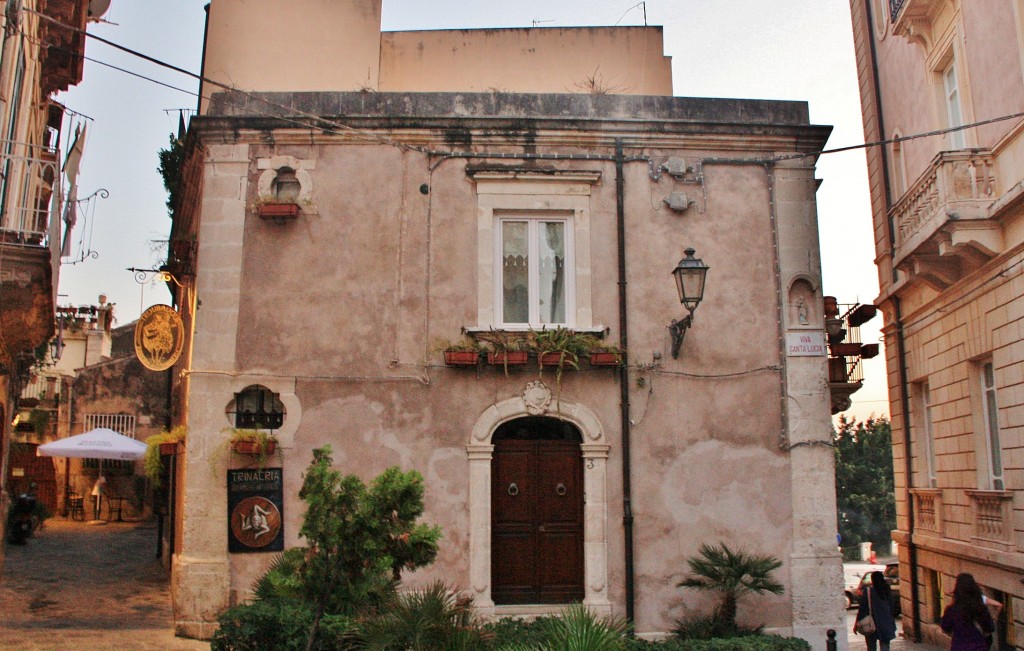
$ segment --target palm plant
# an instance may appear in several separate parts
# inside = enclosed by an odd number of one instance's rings
[[[500,647],[500,651],[622,651],[626,648],[629,625],[621,620],[610,618],[598,618],[583,606],[575,603],[559,616],[546,619],[542,627],[544,641],[536,645],[514,644]]]
[[[363,648],[373,651],[387,651],[393,649],[401,649],[411,651],[476,651],[486,647],[486,635],[476,622],[473,614],[471,599],[457,594],[442,582],[436,582],[423,591],[398,594],[374,617],[367,618],[360,626],[360,635]]]
[[[698,555],[687,560],[692,576],[680,581],[677,586],[722,593],[722,600],[716,611],[716,616],[724,621],[731,630],[736,628],[737,603],[740,596],[750,593],[758,594],[768,592],[781,595],[785,588],[771,574],[783,564],[771,555],[749,554],[743,551],[732,551],[724,542],[717,546],[704,544],[700,546]]]

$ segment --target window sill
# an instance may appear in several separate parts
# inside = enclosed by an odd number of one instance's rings
[[[496,332],[523,332],[538,331],[547,328],[567,327],[555,325],[534,327],[529,325],[516,325],[512,326],[491,327],[489,326],[463,326],[462,330],[464,334],[472,336],[479,333]],[[603,338],[609,333],[610,327],[598,325],[586,328],[574,328],[568,327],[567,329],[577,333],[588,334],[593,335],[599,338]]]

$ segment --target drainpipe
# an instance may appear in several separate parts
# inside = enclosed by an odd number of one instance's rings
[[[631,474],[631,432],[629,386],[627,299],[624,192],[625,182],[623,170],[624,162],[622,140],[616,138],[615,145],[617,236],[620,347],[623,351],[623,362],[619,367],[620,402],[621,414],[624,548],[626,618],[631,624],[634,620],[635,605],[634,578],[633,524]]]
[[[892,296],[893,314],[897,351],[897,361],[903,422],[903,435],[905,471],[905,497],[908,522],[907,527],[908,534],[906,545],[910,577],[911,601],[913,628],[913,641],[919,643],[921,639],[921,618],[919,598],[917,550],[913,541],[915,513],[912,491],[913,483],[913,463],[907,366],[900,297]],[[883,113],[872,9],[868,0],[864,0],[863,5],[867,21],[867,31],[870,50],[872,77],[875,100],[875,108],[880,134],[879,140],[885,140],[886,136]],[[882,177],[887,217],[887,229],[891,262],[895,257],[895,228],[891,212],[893,202],[889,174],[889,160],[885,145],[879,145],[883,169]],[[893,263],[892,274],[895,282],[896,269]]]
[[[210,16],[210,5],[208,2],[204,7],[205,16],[203,42],[202,47],[200,76],[198,93],[196,114],[201,115],[206,68],[205,67],[207,52]]]

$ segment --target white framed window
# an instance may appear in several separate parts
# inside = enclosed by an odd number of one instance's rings
[[[515,214],[496,217],[495,230],[495,287],[497,323],[501,326],[574,326],[575,306],[574,240],[571,216]]]
[[[929,386],[926,382],[918,383],[919,406],[920,410],[921,444],[924,448],[928,487],[933,488],[938,487],[937,476],[937,470],[932,403]]]
[[[998,408],[993,363],[990,361],[981,365],[980,372],[983,417],[990,489],[995,490],[1004,490],[1003,467],[1001,456],[1001,447],[998,420]]]
[[[557,326],[586,330],[598,327],[593,322],[592,302],[591,221],[590,205],[593,186],[600,180],[601,172],[596,170],[567,170],[552,174],[523,170],[471,170],[466,173],[475,184],[477,197],[478,285],[477,323],[469,328],[494,328],[511,330]]]
[[[964,124],[958,76],[956,68],[956,59],[952,58],[942,73],[947,124],[948,128],[959,127]],[[963,149],[965,145],[964,134],[962,130],[949,132],[949,143],[950,149]]]
[[[894,197],[897,201],[906,191],[907,185],[905,161],[902,149],[902,142],[893,142],[892,147],[892,184],[894,192]],[[894,141],[902,137],[902,133],[898,130],[893,133],[892,138]]]

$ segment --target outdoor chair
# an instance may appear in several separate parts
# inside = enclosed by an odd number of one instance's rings
[[[69,513],[72,519],[82,521],[85,516],[84,512],[83,497],[75,493],[71,493],[68,497],[68,507]]]

